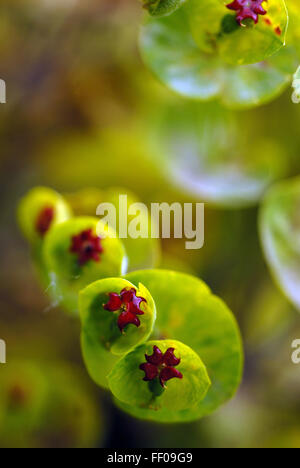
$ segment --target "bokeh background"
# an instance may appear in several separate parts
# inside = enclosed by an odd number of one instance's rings
[[[206,104],[188,103],[168,90],[155,79],[142,63],[138,49],[138,33],[143,14],[139,0],[2,0],[0,8],[0,77],[7,82],[7,104],[0,106],[0,156],[1,218],[0,337],[7,342],[7,364],[0,367],[0,447],[300,447],[300,367],[291,362],[291,342],[300,336],[300,316],[274,285],[264,260],[257,230],[257,214],[259,201],[272,181],[300,173],[300,109],[291,103],[289,90],[272,104],[237,114],[223,108],[217,103]],[[87,374],[82,361],[79,343],[79,323],[52,305],[36,278],[27,246],[16,225],[16,206],[21,196],[34,185],[47,185],[69,196],[90,186],[103,190],[120,185],[134,193],[145,203],[159,201],[206,202],[205,247],[198,251],[187,251],[182,240],[163,240],[159,266],[193,273],[207,282],[214,292],[225,300],[236,316],[242,331],[245,347],[245,370],[242,384],[235,398],[213,415],[196,423],[181,425],[158,425],[133,419],[115,408],[109,395],[97,388]]]

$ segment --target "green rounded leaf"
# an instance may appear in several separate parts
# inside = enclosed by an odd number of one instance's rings
[[[220,56],[222,60],[233,65],[238,65],[251,64],[263,61],[278,51],[284,45],[288,19],[286,7],[283,0],[273,0],[268,4],[266,1],[263,5],[268,14],[264,18],[260,15],[258,23],[256,26],[252,20],[242,26],[238,25],[235,18],[237,13],[229,10],[223,0],[189,0],[186,9],[188,13],[189,22],[192,34],[197,44],[203,52]],[[233,20],[229,29],[228,25],[229,21],[228,17]],[[267,17],[268,21],[264,21]]]
[[[201,280],[185,274],[161,270],[148,270],[131,273],[126,275],[126,279],[134,284],[141,282],[148,288],[155,301],[157,309],[157,317],[155,329],[152,339],[156,339],[162,336],[168,339],[173,339],[181,342],[188,346],[200,356],[206,368],[212,384],[205,398],[192,409],[187,409],[178,411],[164,408],[156,411],[138,408],[121,402],[116,403],[123,409],[136,417],[162,422],[190,421],[198,419],[209,414],[233,396],[239,385],[241,377],[243,358],[242,346],[239,330],[234,317],[225,304],[217,297],[212,295],[208,287]]]
[[[30,243],[34,245],[36,244],[40,245],[43,239],[37,228],[38,217],[45,208],[52,208],[54,212],[53,220],[52,220],[50,228],[70,218],[72,214],[71,209],[67,203],[61,195],[53,190],[45,187],[35,187],[27,193],[27,194],[20,202],[18,209],[18,219],[20,227],[24,235]]]
[[[292,302],[295,307],[300,311],[300,271],[299,267],[300,259],[300,218],[299,214],[300,198],[300,177],[294,179],[281,182],[273,186],[266,195],[261,208],[259,221],[260,233],[264,254],[275,281],[288,299]]]
[[[116,238],[116,234],[111,229],[107,229],[103,225],[97,218],[89,217],[77,217],[60,224],[53,228],[45,238],[44,247],[44,259],[52,280],[51,290],[54,300],[58,303],[62,303],[71,313],[77,313],[78,309],[78,295],[79,291],[91,283],[102,278],[118,276],[125,270],[127,261],[125,250],[121,241]],[[93,235],[101,238],[101,244],[103,248],[99,261],[90,260],[83,265],[79,265],[78,256],[70,251],[73,237],[88,229],[92,229]]]
[[[159,17],[162,16],[166,16],[171,14],[175,11],[179,9],[186,1],[187,0],[143,0],[144,6],[145,9],[149,12],[151,16]]]
[[[256,121],[252,122],[247,114],[237,115],[216,103],[206,103],[182,102],[159,109],[153,125],[153,133],[164,150],[165,157],[163,165],[160,158],[157,162],[175,187],[185,194],[196,196],[201,200],[218,206],[233,207],[247,206],[258,202],[272,181],[286,175],[288,158],[285,149],[271,139],[259,135],[260,124]],[[255,134],[255,152],[249,142],[253,139]]]
[[[199,356],[189,347],[175,340],[165,340],[161,341],[151,341],[138,347],[121,359],[114,367],[108,377],[110,389],[116,398],[123,402],[133,406],[155,412],[162,408],[166,408],[172,411],[178,411],[192,408],[200,402],[205,396],[210,385],[210,381],[206,369]],[[169,348],[174,348],[176,357],[181,359],[180,364],[175,368],[183,375],[182,379],[174,378],[167,382],[165,390],[158,397],[151,391],[149,383],[143,380],[144,372],[138,367],[145,362],[145,354],[150,355],[153,353],[153,346],[157,346],[164,354]]]
[[[287,57],[290,64],[290,51],[283,47],[279,54],[282,59],[278,64],[277,53],[269,59],[255,64],[240,66],[234,66],[225,63],[221,57],[215,54],[211,54],[201,51],[191,34],[189,24],[184,9],[166,18],[156,19],[149,19],[142,28],[140,40],[141,53],[146,64],[164,84],[176,92],[186,97],[206,101],[218,98],[228,107],[237,109],[253,107],[270,101],[282,93],[291,81],[291,75],[295,68],[283,67],[282,63]]]
[[[79,309],[83,327],[83,332],[88,334],[95,339],[95,347],[100,346],[105,348],[114,354],[119,355],[123,354],[139,344],[147,340],[152,332],[156,316],[156,310],[154,302],[148,290],[140,283],[137,289],[132,283],[120,278],[108,278],[93,283],[80,292],[79,303]],[[127,325],[123,333],[119,330],[117,321],[121,311],[112,312],[104,309],[104,305],[108,303],[109,299],[109,293],[115,293],[120,294],[123,289],[130,289],[135,288],[137,297],[143,297],[146,302],[142,302],[140,307],[144,315],[140,315],[139,319],[141,323],[139,328],[132,324]]]

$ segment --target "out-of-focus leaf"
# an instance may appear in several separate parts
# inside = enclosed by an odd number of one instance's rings
[[[247,121],[243,116],[238,116],[216,104],[183,103],[161,109],[155,121],[153,133],[160,143],[165,152],[165,158],[163,166],[161,160],[157,161],[175,186],[180,188],[183,192],[195,196],[204,202],[208,202],[225,207],[239,207],[257,203],[271,182],[284,175],[287,169],[287,159],[286,154],[279,144],[274,142],[270,139],[257,135],[255,143],[255,152],[249,142],[258,131],[259,123]]]
[[[285,295],[294,305],[298,309],[300,309],[300,220],[299,212],[300,202],[300,178],[281,182],[273,186],[268,192],[263,202],[260,213],[259,226],[262,245],[265,257],[275,280]]]
[[[146,22],[142,29],[140,41],[142,55],[146,64],[165,85],[183,96],[204,101],[219,98],[226,106],[239,109],[253,107],[268,102],[281,94],[291,80],[291,75],[295,68],[288,71],[277,66],[277,61],[273,59],[277,54],[265,61],[250,65],[236,66],[226,65],[218,55],[208,54],[200,50],[191,34],[185,11],[181,10],[168,17],[159,19],[151,19]],[[284,57],[287,53],[284,47],[279,53]]]
[[[187,0],[143,0],[144,6],[144,7],[150,14],[151,15],[156,17],[167,16],[171,14],[175,11],[179,9],[186,1]]]

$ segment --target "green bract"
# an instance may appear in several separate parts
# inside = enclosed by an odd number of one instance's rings
[[[169,15],[181,7],[186,1],[187,0],[143,0],[145,10],[146,8],[150,14],[150,15],[158,17],[161,16],[165,16]]]
[[[48,396],[48,391],[47,381],[43,373],[32,364],[26,361],[22,362],[13,362],[8,365],[1,368],[0,379],[0,432],[1,436],[11,437],[17,432],[20,427],[27,428],[27,432],[38,428],[43,415],[44,406]]]
[[[112,188],[108,190],[102,190],[95,188],[87,188],[74,193],[65,195],[76,215],[85,215],[89,216],[95,214],[98,206],[103,203],[105,204],[112,204],[116,214],[116,228],[118,233],[120,222],[120,214],[119,210],[120,200],[119,196],[122,196],[122,201],[126,206],[124,212],[133,204],[138,207],[139,201],[134,194],[130,192],[125,188]],[[157,266],[160,256],[160,243],[159,239],[153,239],[150,234],[151,230],[150,217],[142,211],[138,214],[141,216],[141,222],[144,226],[148,222],[149,230],[148,228],[149,236],[146,238],[140,238],[134,239],[130,237],[122,238],[123,243],[128,257],[128,271],[144,268],[152,268]],[[134,216],[128,215],[128,225]],[[125,196],[127,197],[127,201],[123,202]]]
[[[18,208],[18,218],[20,226],[24,235],[31,244],[36,245],[36,244],[40,245],[43,240],[36,228],[37,219],[43,209],[51,206],[54,210],[54,215],[51,227],[64,221],[65,221],[71,217],[71,210],[68,204],[60,194],[51,189],[44,187],[36,187],[29,191],[29,192],[21,201]]]
[[[269,2],[264,2],[263,5],[268,14],[264,17],[260,16],[257,25],[251,20],[243,26],[238,25],[235,18],[237,12],[233,12],[226,8],[226,4],[232,3],[222,0],[189,0],[186,8],[188,15],[188,19],[192,34],[198,46],[203,53],[214,55],[219,55],[223,61],[235,65],[241,65],[261,62],[275,53],[285,44],[285,38],[288,20],[286,7],[283,0],[273,0]],[[264,21],[266,17],[268,22]]]
[[[264,253],[272,273],[277,284],[289,300],[293,303],[296,308],[300,310],[300,273],[299,269],[300,255],[300,217],[299,213],[300,199],[300,177],[293,180],[288,180],[277,184],[270,189],[265,198],[260,213],[260,234]]]
[[[221,300],[212,294],[207,286],[197,278],[184,274],[161,270],[150,270],[131,273],[126,275],[126,279],[134,284],[142,283],[147,287],[154,299],[157,309],[157,319],[152,340],[161,337],[177,340],[188,346],[201,357],[212,384],[205,398],[191,409],[179,410],[165,407],[156,411],[135,407],[131,404],[118,402],[122,409],[137,417],[163,422],[189,421],[198,419],[212,412],[219,406],[232,397],[240,383],[243,358],[241,341],[238,327],[232,313]]]
[[[293,98],[293,102],[298,103],[300,102],[300,68],[299,66],[294,76],[293,83],[292,85],[294,89]]]
[[[125,356],[117,363],[108,377],[109,382],[109,386],[113,394],[121,401],[137,408],[142,408],[151,411],[156,411],[162,408],[166,408],[170,410],[183,410],[194,407],[204,398],[210,385],[210,381],[206,369],[199,356],[191,349],[187,346],[177,341],[171,340],[166,340],[162,341],[152,341],[140,346]],[[139,367],[145,360],[145,354],[151,355],[153,351],[153,346],[157,346],[164,354],[169,348],[174,348],[176,357],[182,360],[176,369],[182,373],[183,377],[182,379],[175,378],[167,382],[166,388],[160,396],[156,397],[151,391],[148,383],[143,380],[144,374]]]
[[[200,49],[191,33],[188,15],[185,7],[169,17],[158,19],[150,18],[142,28],[140,42],[143,59],[147,65],[163,83],[176,92],[186,97],[207,101],[218,97],[225,106],[233,108],[245,108],[260,105],[277,97],[289,84],[297,63],[290,49],[284,48],[267,60],[250,65],[234,66],[224,62],[223,58],[216,54],[208,53]],[[238,34],[249,33],[243,29]],[[250,41],[249,50],[254,50]],[[235,51],[237,47],[231,47],[231,51]],[[200,6],[205,2],[199,2]]]
[[[151,333],[153,328],[156,316],[156,311],[154,302],[150,294],[145,287],[141,284],[137,288],[129,282],[120,278],[108,278],[91,284],[80,293],[79,302],[79,306],[80,314],[83,326],[83,332],[87,332],[91,336],[92,331],[96,339],[95,346],[101,346],[109,350],[114,354],[123,354],[127,352],[135,346],[147,340]],[[109,299],[109,293],[115,293],[119,295],[123,289],[130,289],[133,288],[137,290],[136,295],[145,299],[147,301],[141,303],[141,308],[145,315],[138,316],[142,324],[138,327],[129,324],[123,334],[119,330],[117,323],[119,313],[115,313],[104,309],[104,305],[108,303]]]
[[[125,250],[121,241],[116,238],[116,234],[111,229],[107,229],[97,218],[89,217],[77,217],[60,224],[53,228],[45,238],[44,247],[44,257],[52,282],[54,300],[64,305],[70,312],[75,313],[78,311],[78,295],[79,291],[89,284],[99,279],[109,277],[117,276],[124,272],[127,264]],[[89,229],[92,229],[93,235],[101,238],[101,242],[103,249],[98,262],[90,260],[83,265],[79,264],[77,255],[71,252],[72,238]]]
[[[69,219],[72,215],[71,208],[64,198],[58,193],[51,189],[44,187],[37,187],[30,190],[26,196],[21,201],[18,207],[18,219],[20,227],[24,235],[29,242],[31,246],[32,255],[36,269],[43,287],[47,287],[49,284],[49,275],[43,259],[42,250],[46,232],[42,235],[38,230],[37,225],[39,217],[45,209],[49,209],[53,210],[53,218],[49,224],[49,231],[56,225]]]

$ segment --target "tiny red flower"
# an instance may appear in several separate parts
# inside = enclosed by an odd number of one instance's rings
[[[91,260],[98,262],[100,261],[100,254],[103,253],[103,248],[101,242],[102,239],[96,235],[93,235],[93,229],[88,229],[83,231],[79,234],[72,237],[72,241],[70,249],[70,252],[78,255],[78,261],[80,266],[82,266],[86,263]]]
[[[40,212],[36,220],[36,230],[39,234],[43,238],[47,232],[50,228],[53,221],[55,215],[55,211],[53,207],[51,206],[45,206]]]
[[[144,313],[141,309],[140,306],[142,302],[147,302],[144,298],[135,296],[137,291],[133,288],[129,289],[125,288],[121,291],[120,295],[116,293],[109,293],[109,302],[103,306],[105,310],[111,311],[113,312],[120,311],[121,313],[118,318],[118,326],[122,334],[124,329],[128,324],[132,324],[139,328],[140,324],[140,321],[137,315],[144,315]]]
[[[146,360],[147,362],[140,365],[140,369],[144,371],[145,373],[144,381],[151,381],[158,378],[162,387],[165,387],[165,382],[173,378],[178,378],[182,380],[183,376],[175,367],[179,365],[182,360],[174,355],[175,348],[168,348],[164,355],[161,350],[157,346],[153,346],[153,353],[151,356],[145,355]]]
[[[259,15],[264,15],[268,13],[262,6],[263,0],[234,0],[231,4],[226,5],[228,9],[233,10],[238,12],[236,18],[239,25],[242,25],[242,22],[246,19],[252,19],[256,24],[258,23]]]

